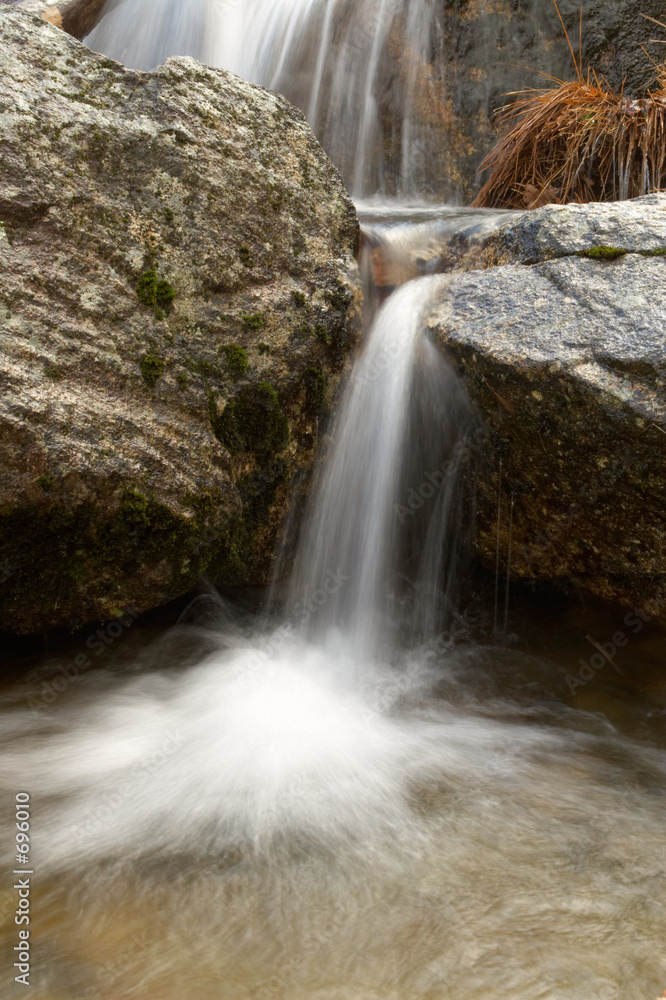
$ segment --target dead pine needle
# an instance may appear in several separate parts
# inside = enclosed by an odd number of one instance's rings
[[[588,69],[587,78],[583,77],[581,60],[577,60],[559,10],[555,4],[576,67],[576,79],[547,89],[527,89],[516,95],[517,99],[498,114],[497,122],[510,128],[481,164],[481,171],[490,170],[490,176],[473,203],[474,207],[524,209],[554,203],[626,200],[661,188],[666,182],[666,66],[657,67],[656,87],[646,98],[635,100],[625,96],[623,87],[615,92],[605,79]]]

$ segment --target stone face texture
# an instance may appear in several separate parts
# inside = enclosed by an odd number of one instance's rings
[[[475,245],[483,249],[485,263],[516,263],[530,264],[603,247],[637,253],[664,250],[666,246],[666,195],[652,194],[625,202],[553,205],[518,215],[507,213],[508,221],[486,237],[483,233]]]
[[[307,480],[318,426],[357,331],[359,284],[354,255],[359,235],[355,212],[338,176],[301,114],[282,98],[186,58],[173,60],[151,73],[132,72],[94,53],[39,18],[7,8],[1,10],[0,146],[0,628],[22,633],[57,625],[75,626],[131,607],[143,611],[187,590],[204,573],[223,585],[267,583],[279,521],[287,508],[291,482]]]
[[[505,569],[511,497],[514,503],[511,573],[513,578],[542,579],[566,578],[599,596],[635,604],[651,614],[666,620],[666,258],[653,252],[666,247],[666,196],[651,196],[628,203],[541,209],[510,223],[489,238],[492,254],[532,263],[512,263],[442,277],[438,298],[428,321],[433,334],[456,365],[490,431],[491,446],[478,490],[478,547],[484,563],[494,568],[498,487],[504,508],[500,544]],[[612,235],[614,246],[631,251],[615,260],[588,259],[575,254]]]

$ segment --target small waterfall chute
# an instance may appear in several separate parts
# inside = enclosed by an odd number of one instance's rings
[[[461,474],[473,424],[472,410],[461,382],[423,329],[423,314],[433,292],[447,279],[437,277],[416,279],[397,290],[378,312],[342,397],[330,447],[301,537],[290,595],[292,606],[321,590],[332,572],[340,582],[326,597],[309,623],[309,633],[323,639],[335,630],[362,656],[384,655],[404,628],[411,639],[427,637],[454,606],[458,557],[462,535]]]

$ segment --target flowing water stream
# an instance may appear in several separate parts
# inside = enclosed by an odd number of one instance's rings
[[[40,712],[30,707],[26,694],[54,676],[65,677],[86,639],[74,639],[48,655],[19,660],[1,695],[3,824],[11,813],[18,784],[32,796],[32,997],[42,1000],[652,1000],[666,987],[664,888],[666,758],[663,630],[614,608],[580,610],[514,597],[510,636],[493,637],[487,625],[492,608],[458,598],[473,526],[474,461],[479,432],[463,388],[422,328],[421,313],[444,281],[446,235],[452,227],[470,234],[498,222],[495,215],[429,207],[409,209],[377,204],[364,207],[364,260],[372,322],[343,391],[303,528],[288,596],[270,611],[204,594],[174,614],[132,623]],[[94,35],[95,46],[147,66],[175,50],[204,55],[269,84],[307,75],[311,120],[335,114],[335,72],[346,70],[352,27],[361,16],[370,23],[360,133],[350,144],[355,161],[381,173],[381,159],[372,154],[372,81],[385,39],[384,13],[403,13],[418,45],[431,8],[402,0],[248,3],[165,2],[151,30],[138,14],[156,12],[149,0],[124,0],[112,7]],[[585,650],[585,634],[610,635],[620,627],[632,636],[611,670],[572,695],[563,679]],[[15,946],[15,890],[0,891],[3,945]],[[426,482],[427,501],[411,516],[406,497]],[[9,866],[13,827],[2,827],[2,848]],[[255,47],[240,44],[257,26],[262,27]]]
[[[32,711],[26,694],[67,673],[84,639],[38,659],[6,686],[1,706],[3,817],[9,816],[18,782],[30,793],[32,814],[32,995],[40,1000],[490,1000],[655,1000],[665,984],[664,841],[666,762],[663,632],[618,609],[603,609],[593,621],[567,609],[512,611],[516,633],[500,644],[489,637],[482,608],[455,604],[470,524],[465,488],[473,478],[469,443],[477,430],[463,389],[421,329],[420,312],[445,276],[424,276],[399,287],[379,309],[341,398],[330,444],[306,518],[287,604],[270,615],[203,594],[165,629],[137,622],[43,710]],[[571,697],[564,682],[590,631],[604,638],[622,626],[633,636],[617,668]],[[444,467],[429,502],[410,519],[394,513],[413,483]],[[15,890],[0,894],[3,942],[10,951],[15,942]],[[392,253],[405,237],[387,228],[383,237]],[[14,830],[2,828],[5,855]]]

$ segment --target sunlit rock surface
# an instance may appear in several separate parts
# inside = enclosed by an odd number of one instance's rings
[[[473,399],[492,431],[493,446],[478,491],[478,547],[487,566],[495,568],[498,495],[500,499],[500,569],[505,573],[511,544],[511,576],[526,579],[565,578],[600,596],[636,604],[651,614],[666,619],[666,255],[666,195],[653,195],[631,202],[602,205],[547,207],[511,221],[488,238],[478,260],[505,262],[501,265],[442,277],[438,303],[430,315],[429,326],[464,378]]]
[[[0,184],[0,580],[0,628],[23,633],[57,625],[73,626],[129,608],[145,609],[186,591],[202,573],[223,585],[265,582],[291,485],[311,464],[319,419],[326,409],[357,328],[356,214],[341,181],[300,113],[280,97],[220,70],[209,70],[190,59],[177,59],[151,73],[128,71],[32,15],[7,8],[0,13],[0,49],[3,53]]]

